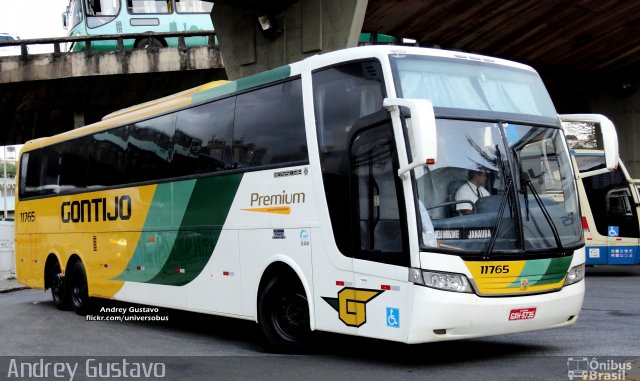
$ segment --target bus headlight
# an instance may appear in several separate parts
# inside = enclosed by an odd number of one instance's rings
[[[584,279],[585,273],[585,264],[581,264],[571,268],[568,272],[565,281],[564,286],[570,285],[578,282]]]
[[[469,282],[466,276],[462,274],[428,271],[424,271],[420,269],[411,268],[409,272],[409,280],[414,283],[428,287],[448,291],[467,293],[471,293],[473,292]]]

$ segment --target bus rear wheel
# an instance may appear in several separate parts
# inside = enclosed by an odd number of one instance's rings
[[[53,269],[52,278],[50,286],[52,297],[53,302],[56,307],[61,310],[69,310],[71,306],[69,293],[67,289],[65,278],[61,272],[60,267],[58,263],[56,263]]]
[[[258,305],[258,318],[262,331],[274,350],[281,352],[300,352],[308,347],[311,332],[310,328],[309,309],[307,297],[301,284],[297,279],[293,280],[288,277],[273,277],[266,285],[260,295]]]
[[[69,289],[71,304],[75,312],[80,315],[85,315],[88,313],[90,306],[90,300],[88,292],[86,273],[85,269],[81,261],[74,262],[74,264],[70,273],[68,285],[69,285]]]

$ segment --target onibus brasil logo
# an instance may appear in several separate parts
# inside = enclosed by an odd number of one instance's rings
[[[339,317],[342,322],[348,326],[355,327],[360,327],[366,323],[366,304],[385,291],[381,290],[374,290],[345,287],[337,293],[338,298],[321,297],[339,313]]]

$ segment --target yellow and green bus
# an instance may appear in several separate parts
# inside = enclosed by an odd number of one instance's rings
[[[328,53],[235,81],[213,83],[111,114],[95,124],[25,144],[20,156],[16,213],[16,256],[18,281],[33,288],[50,289],[56,306],[86,313],[93,297],[241,318],[258,322],[269,341],[279,350],[297,350],[306,344],[312,331],[326,331],[410,343],[450,340],[569,326],[578,319],[584,294],[584,243],[575,179],[565,137],[557,114],[537,72],[525,65],[479,55],[411,47],[367,46]],[[476,201],[451,199],[453,185],[465,181],[468,171],[483,171],[488,195]],[[618,153],[616,136],[605,132],[605,149]],[[457,203],[474,204],[470,215],[455,214]],[[547,179],[544,187],[536,180],[540,175]]]

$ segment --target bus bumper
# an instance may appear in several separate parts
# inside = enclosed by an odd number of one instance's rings
[[[569,326],[577,320],[584,299],[585,283],[583,280],[575,284],[565,287],[559,291],[545,294],[511,297],[480,297],[476,295],[443,291],[421,286],[414,286],[411,326],[408,332],[407,343],[418,343],[460,339],[522,332]],[[530,314],[536,309],[533,318]]]

